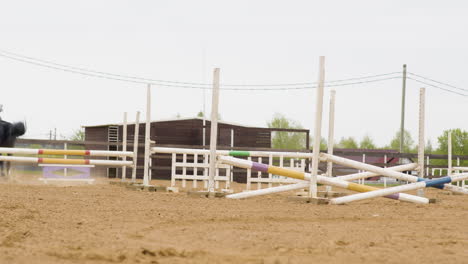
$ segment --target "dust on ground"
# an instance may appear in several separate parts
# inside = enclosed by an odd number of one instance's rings
[[[437,204],[421,205],[400,202],[382,198],[342,205],[315,205],[290,201],[286,198],[294,193],[278,194],[244,200],[213,199],[188,197],[185,193],[170,193],[135,191],[121,186],[111,185],[104,179],[92,185],[60,186],[42,184],[35,179],[23,180],[19,177],[15,182],[3,182],[0,187],[0,263],[237,263],[468,263],[468,197],[431,189],[426,191],[428,197],[440,199]],[[168,182],[156,181],[157,185],[168,185]],[[235,185],[237,192],[246,186]]]

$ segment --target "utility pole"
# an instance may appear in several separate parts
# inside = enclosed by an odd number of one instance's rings
[[[400,137],[400,147],[399,149],[400,153],[403,153],[404,143],[404,129],[405,109],[405,104],[406,84],[406,78],[407,68],[405,63],[403,66],[403,74],[402,91],[402,95],[401,114],[401,118]]]

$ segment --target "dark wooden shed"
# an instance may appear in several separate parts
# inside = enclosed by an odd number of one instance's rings
[[[151,122],[151,127],[150,138],[157,146],[185,147],[202,148],[209,147],[210,138],[211,122],[206,119],[206,126],[203,125],[203,119],[199,118],[188,118],[186,119],[180,119],[157,121]],[[303,129],[287,129],[252,127],[229,123],[220,121],[218,124],[218,148],[252,148],[271,149],[271,144],[272,132],[277,131],[299,132],[304,134],[306,138],[306,144],[305,149],[309,149],[309,130]],[[106,125],[85,126],[85,142],[106,142],[110,143],[108,147],[101,145],[87,144],[86,149],[113,150],[122,150],[123,124],[104,124]],[[170,173],[171,163],[169,155],[162,155],[153,156],[152,163],[152,168],[153,179],[170,179]],[[139,129],[139,140],[138,177],[141,178],[143,173],[144,155],[144,150],[145,124],[141,123]],[[127,124],[127,150],[132,151],[135,127],[134,122]],[[109,177],[115,177],[120,174],[120,169],[111,168],[104,169],[94,168]],[[203,140],[204,128],[205,126],[205,140]],[[131,175],[129,169],[126,175]]]

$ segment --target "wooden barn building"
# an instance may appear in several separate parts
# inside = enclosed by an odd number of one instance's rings
[[[211,124],[210,120],[206,120],[206,127],[203,126],[203,119],[199,118],[186,118],[184,119],[178,119],[158,121],[151,122],[151,127],[150,138],[156,145],[164,147],[207,148],[209,148]],[[305,138],[306,143],[303,150],[309,150],[309,130],[303,129],[288,129],[253,127],[219,121],[218,124],[218,149],[234,149],[238,148],[247,149],[271,149],[272,133],[276,131],[281,132],[292,132],[303,133]],[[105,125],[84,126],[85,132],[85,141],[87,142],[86,149],[111,150],[122,150],[123,124],[103,124]],[[158,154],[157,156],[153,156],[151,169],[152,171],[153,179],[170,179],[171,173],[171,162],[170,155]],[[137,174],[138,178],[143,176],[145,123],[141,123],[139,129],[139,142]],[[134,123],[127,124],[127,150],[132,151],[135,127]],[[109,169],[95,168],[100,174],[107,175],[107,177],[115,177],[120,174],[120,169],[110,168]],[[131,170],[128,168],[127,175],[131,176]],[[106,146],[97,142],[108,142]],[[205,140],[202,138],[205,133]]]

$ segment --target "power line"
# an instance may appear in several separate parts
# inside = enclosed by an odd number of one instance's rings
[[[468,89],[460,88],[446,83],[442,82],[426,77],[416,74],[409,72],[408,73],[410,74],[423,79],[427,80],[443,85],[459,90],[464,91],[468,91]]]
[[[468,94],[464,94],[447,89],[442,87],[427,83],[427,82],[422,81],[409,77],[407,77],[407,79],[412,80],[425,85],[435,88],[439,89],[452,93],[456,94],[461,96],[468,97]]]
[[[24,62],[28,62],[36,65],[43,66],[55,69],[59,68],[60,70],[87,73],[91,76],[99,75],[105,77],[113,77],[111,79],[119,80],[128,79],[136,82],[134,83],[149,83],[157,85],[162,85],[170,87],[174,87],[173,84],[182,85],[181,87],[189,86],[192,87],[198,86],[205,87],[212,87],[211,83],[181,82],[177,81],[161,80],[148,78],[144,78],[135,76],[118,74],[100,71],[97,71],[85,68],[71,66],[50,61],[36,58],[15,53],[3,50],[0,50],[0,55],[7,58]],[[308,86],[317,84],[317,82],[304,82],[300,83],[290,83],[268,84],[221,84],[220,87],[275,87],[298,86]],[[400,72],[391,72],[389,73],[379,74],[345,79],[328,81],[324,83],[333,83],[353,81],[358,80],[369,79],[397,74]]]
[[[211,87],[206,87],[187,85],[158,83],[154,82],[138,81],[129,79],[113,77],[108,76],[100,74],[86,72],[75,70],[57,66],[49,65],[44,63],[32,61],[0,53],[0,57],[3,57],[17,61],[51,69],[63,71],[71,73],[78,74],[85,76],[108,79],[139,84],[149,84],[159,86],[179,88],[192,89],[211,89]],[[222,90],[241,91],[254,91],[258,90],[265,91],[273,91],[296,90],[314,89],[318,87],[315,85],[306,85],[308,86],[289,87],[267,88],[222,88]],[[332,87],[347,86],[356,84],[360,84],[383,81],[393,79],[402,78],[400,77],[391,77],[385,78],[346,83],[330,84],[324,86],[327,87]],[[351,79],[355,80],[363,79],[365,77],[359,77]],[[381,74],[377,75],[373,75],[373,77],[378,76],[384,76],[389,74]],[[338,80],[336,81],[330,81],[333,82],[342,82],[345,80]],[[241,87],[250,86],[248,85],[244,85]],[[258,85],[253,87],[259,87]]]
[[[92,77],[138,84],[149,84],[157,86],[178,88],[187,89],[192,89],[211,90],[211,84],[158,80],[125,75],[122,75],[80,68],[38,59],[9,52],[0,50],[0,57],[51,69]],[[223,84],[221,90],[238,91],[274,91],[297,90],[304,90],[317,88],[316,82],[312,83],[305,83],[264,84]],[[381,74],[329,81],[325,82],[325,87],[338,87],[378,82],[403,78],[400,76],[395,76],[375,79],[375,78],[400,74],[400,72],[393,72]],[[467,97],[468,95],[412,78],[407,76],[408,79],[439,89],[455,94]],[[420,78],[463,91],[468,91],[468,89],[461,88],[412,73],[408,73]]]

